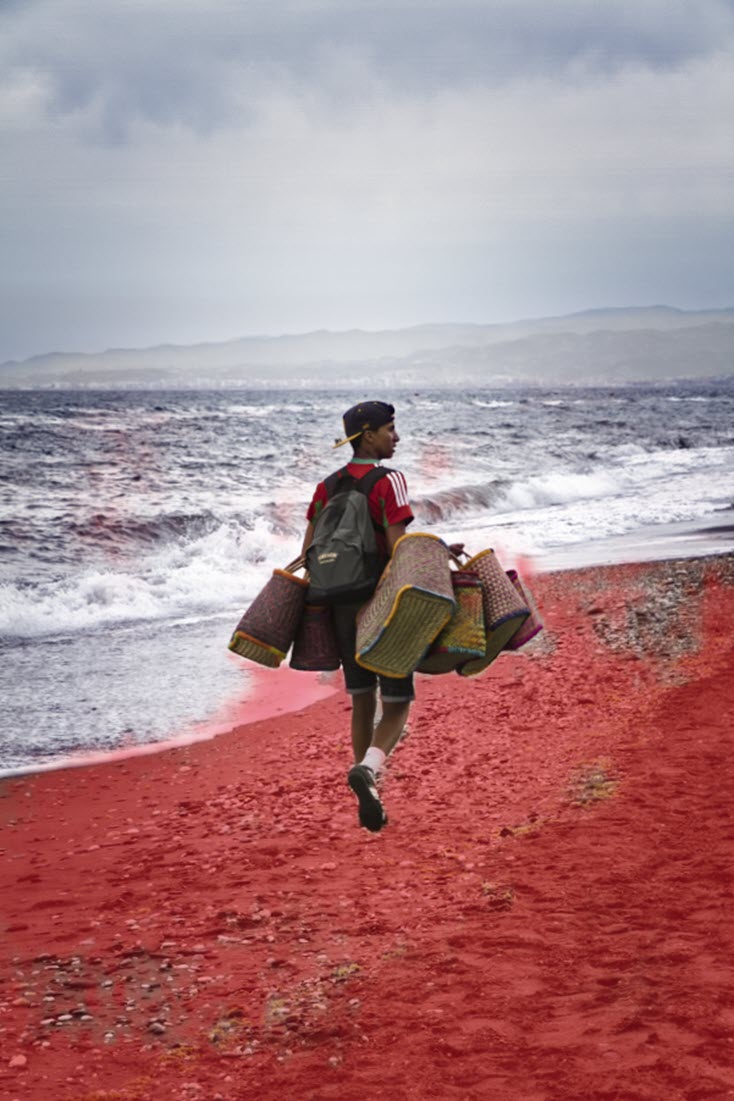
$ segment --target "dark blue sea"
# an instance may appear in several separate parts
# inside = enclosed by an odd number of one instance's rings
[[[240,615],[275,567],[284,565],[298,554],[313,485],[348,457],[331,449],[344,409],[366,395],[353,392],[75,392],[57,390],[0,392],[0,687],[4,704],[0,743],[0,772],[28,768],[97,750],[157,741],[202,724],[248,690],[247,665],[225,648]],[[476,551],[493,545],[508,566],[519,559],[541,569],[647,557],[665,557],[731,550],[734,546],[734,382],[647,388],[414,392],[369,395],[395,401],[401,441],[391,465],[404,470],[419,530],[431,531]]]

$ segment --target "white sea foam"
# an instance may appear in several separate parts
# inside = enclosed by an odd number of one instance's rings
[[[554,547],[589,541],[624,535],[652,525],[704,521],[734,500],[734,463],[722,464],[714,454],[709,470],[693,464],[666,462],[672,457],[661,454],[659,463],[643,464],[611,474],[575,475],[551,475],[515,485],[485,518],[456,515],[440,534],[450,541],[470,539],[473,550],[479,549],[477,542],[497,546],[498,539],[515,553],[541,556]]]
[[[477,407],[491,409],[499,408],[516,405],[517,401],[496,399],[492,400],[484,400],[477,398],[473,398],[470,403]]]
[[[706,403],[721,400],[717,397],[696,395],[681,395],[679,396],[667,396],[666,400],[675,403],[683,402]]]
[[[610,472],[601,471],[590,473],[555,472],[515,483],[496,501],[495,512],[514,511],[528,509],[547,508],[555,505],[613,496],[621,491],[623,487],[622,481]]]
[[[274,533],[267,521],[260,517],[253,531],[244,533],[233,524],[224,524],[205,536],[182,544],[170,545],[131,566],[87,569],[66,577],[64,581],[48,581],[33,587],[8,583],[0,585],[0,634],[14,638],[53,637],[98,630],[108,625],[177,619],[230,609],[235,616],[253,599],[273,565],[283,566],[294,554],[294,543]]]
[[[673,450],[644,451],[629,455],[625,463],[630,467],[643,467],[642,477],[651,480],[656,476],[670,473],[725,468],[734,464],[734,448],[684,448]]]

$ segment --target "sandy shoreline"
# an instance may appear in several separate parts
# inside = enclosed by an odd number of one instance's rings
[[[534,579],[549,627],[530,651],[502,658],[477,680],[422,677],[409,737],[394,757],[384,791],[391,826],[375,838],[360,830],[344,777],[348,762],[347,703],[340,693],[287,715],[269,716],[208,741],[145,756],[0,781],[2,940],[0,987],[0,1092],[19,1101],[173,1098],[422,1098],[430,1091],[450,1099],[661,1098],[724,1097],[733,1087],[734,1004],[727,989],[734,939],[731,914],[733,662],[734,556],[571,570]]]
[[[154,755],[212,739],[265,718],[281,717],[285,714],[302,709],[339,691],[341,682],[337,677],[299,673],[284,665],[278,670],[266,670],[251,664],[248,689],[242,697],[225,703],[218,711],[207,720],[191,724],[181,732],[158,741],[123,744],[114,749],[78,752],[72,755],[37,764],[14,768],[0,769],[0,786],[5,779],[62,770],[102,765],[137,757]]]

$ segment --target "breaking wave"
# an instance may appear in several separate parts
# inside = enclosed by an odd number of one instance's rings
[[[0,585],[0,634],[11,640],[58,636],[99,631],[109,626],[211,615],[228,610],[235,614],[250,602],[263,583],[269,565],[283,565],[293,543],[276,534],[264,519],[259,519],[250,532],[233,523],[219,525],[215,529],[189,541],[165,546],[162,550],[116,568],[113,562],[107,567],[100,563],[58,580],[49,580],[34,584],[14,582]]]

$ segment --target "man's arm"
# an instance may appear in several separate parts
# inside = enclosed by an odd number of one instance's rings
[[[392,557],[394,547],[398,540],[406,533],[407,524],[404,520],[400,522],[390,525],[386,529],[386,538],[388,553]]]

